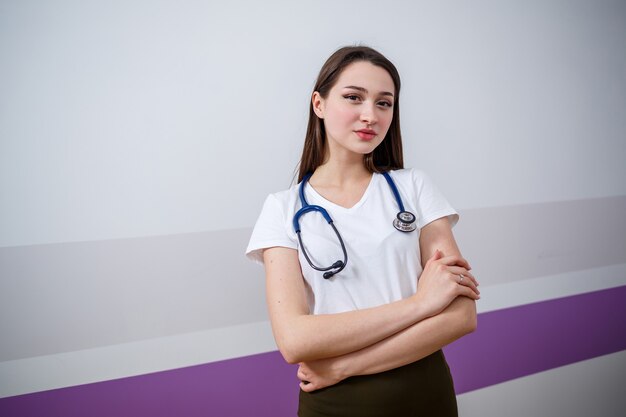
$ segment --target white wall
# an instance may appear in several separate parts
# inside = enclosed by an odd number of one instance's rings
[[[552,298],[626,284],[623,215],[626,191],[626,1],[382,1],[361,0],[300,2],[284,1],[16,1],[0,0],[0,335],[0,397],[247,355],[273,349],[263,298],[262,270],[243,259],[245,244],[266,194],[289,187],[302,145],[310,91],[322,62],[338,47],[359,42],[379,49],[396,64],[402,77],[401,109],[406,165],[424,169],[463,216],[455,231],[487,290],[501,296],[482,311],[520,304],[511,289],[518,285],[526,302]],[[611,265],[612,276],[598,274]]]
[[[253,224],[265,194],[288,187],[302,145],[309,93],[322,62],[338,46],[363,42],[379,49],[397,64],[403,78],[402,115],[407,165],[425,168],[459,209],[620,195],[626,194],[626,80],[624,2],[538,1],[421,2],[323,1],[313,2],[152,2],[4,1],[0,7],[0,92],[0,246],[106,239],[248,227]]]

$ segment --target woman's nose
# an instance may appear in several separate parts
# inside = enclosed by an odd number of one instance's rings
[[[376,113],[373,105],[367,105],[367,104],[362,107],[361,117],[361,121],[362,121],[368,124],[375,124],[377,121]]]

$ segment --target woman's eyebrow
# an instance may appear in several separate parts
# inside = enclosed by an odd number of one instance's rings
[[[344,88],[354,89],[362,92],[366,94],[368,93],[368,90],[362,87],[356,86],[345,86]],[[393,93],[384,91],[379,94],[381,95],[394,97]]]

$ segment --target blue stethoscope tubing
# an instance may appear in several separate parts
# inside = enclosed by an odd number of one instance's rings
[[[295,213],[293,220],[293,226],[298,238],[301,249],[306,260],[313,269],[324,272],[323,277],[327,279],[340,272],[345,268],[348,258],[344,242],[332,219],[327,210],[320,206],[308,204],[304,193],[304,189],[306,184],[312,175],[312,173],[306,173],[302,180],[299,189],[299,195],[302,207]],[[327,267],[320,267],[313,264],[304,246],[301,234],[301,229],[299,224],[299,220],[304,214],[315,211],[319,212],[333,229],[338,239],[342,249],[343,255],[343,260],[339,260]],[[382,173],[390,188],[398,205],[399,211],[392,223],[397,230],[404,232],[411,232],[417,229],[415,222],[416,218],[414,214],[405,210],[400,194],[393,180],[387,171]]]

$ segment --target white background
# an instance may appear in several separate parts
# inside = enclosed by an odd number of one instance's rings
[[[401,109],[406,165],[425,169],[457,209],[462,209],[626,195],[626,33],[624,1],[447,1],[365,1],[265,2],[137,1],[64,1],[0,1],[0,247],[158,235],[252,227],[266,193],[288,188],[301,151],[311,89],[322,62],[339,46],[361,43],[376,47],[396,64],[402,77]]]

